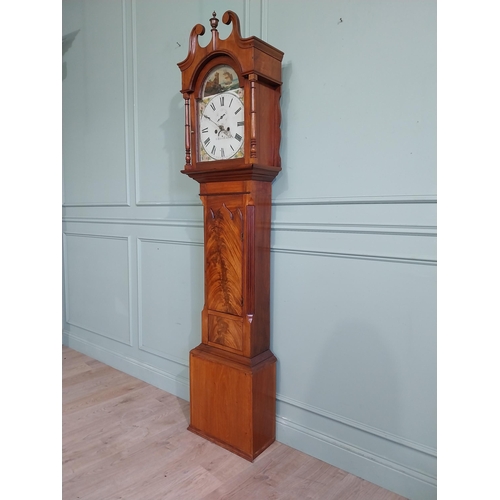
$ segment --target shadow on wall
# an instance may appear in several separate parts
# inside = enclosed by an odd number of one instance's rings
[[[320,360],[313,365],[319,368],[313,371],[309,384],[311,394],[316,394],[317,401],[312,404],[333,413],[374,428],[396,434],[402,429],[399,420],[400,395],[395,362],[391,356],[390,350],[380,332],[371,325],[353,320],[338,323],[328,338],[327,345],[322,345],[318,351]]]
[[[191,303],[190,310],[193,317],[191,330],[188,334],[187,346],[189,351],[201,344],[201,315],[204,304],[204,253],[202,245],[198,245],[189,246],[190,258],[190,267],[184,271],[190,275]],[[178,386],[185,386],[186,382],[189,386],[189,360],[188,367],[184,368],[177,378],[177,382]],[[200,231],[194,228],[186,228],[191,242],[200,236],[194,232]],[[187,399],[189,399],[189,387],[187,393]],[[189,406],[186,411],[189,416]],[[176,393],[181,395],[181,392]]]
[[[179,186],[179,180],[183,175],[179,172],[184,169],[185,162],[184,113],[184,100],[179,92],[171,99],[168,113],[168,117],[160,126],[163,132],[164,142],[164,148],[168,157],[168,163],[166,166],[168,173],[167,181],[170,186]],[[180,196],[181,199],[192,199],[193,197],[191,189],[185,196]],[[168,186],[165,186],[165,192],[168,192]]]
[[[292,70],[292,64],[288,62],[282,65],[282,92],[280,101],[281,117],[281,134],[280,153],[282,170],[273,183],[273,200],[288,191],[288,170],[289,166],[288,157],[288,126],[290,118],[289,114],[290,94],[289,84],[290,82]]]
[[[62,40],[62,55],[64,58],[64,54],[68,51],[80,30],[76,30],[66,35],[63,35]],[[67,63],[63,61],[62,66],[62,80],[66,79],[67,73]]]
[[[184,108],[184,100],[178,91],[171,99],[167,114],[168,118],[161,124],[164,140],[164,149],[167,154],[168,159],[166,167],[167,171],[164,179],[169,184],[163,187],[163,191],[175,196],[175,199],[190,200],[198,197],[198,184],[180,173],[185,167]],[[187,343],[190,351],[201,342],[201,313],[203,306],[203,279],[204,275],[202,218],[203,210],[199,201],[199,226],[187,225],[183,228],[185,241],[192,242],[185,247],[190,255],[190,267],[185,269],[186,276],[190,276],[189,286],[192,291],[191,296],[192,305],[189,309],[193,315],[191,332],[186,332],[188,336]],[[187,365],[178,375],[176,381],[179,388],[177,394],[185,394],[189,399],[189,388],[185,389],[189,384],[189,369]],[[172,206],[167,209],[175,214],[179,211],[179,206]],[[181,206],[183,210],[188,207],[190,215],[192,202],[187,202],[186,207]],[[186,410],[186,417],[189,422],[189,406]],[[178,187],[174,195],[172,191],[172,185]],[[185,192],[181,190],[186,186]]]
[[[185,166],[184,111],[184,100],[180,92],[171,99],[167,120],[161,126],[164,133],[164,146],[168,156],[168,181],[171,186],[180,186],[179,181],[187,180],[186,185],[190,191],[181,194],[180,199],[188,199],[198,198],[199,185],[181,173]],[[193,291],[201,291],[201,303],[196,293],[191,294],[192,302],[191,311],[199,316],[199,321],[194,322],[195,328],[189,335],[189,345],[191,350],[201,342],[201,313],[203,306],[204,267],[202,242],[203,236],[203,211],[200,200],[199,205],[200,227],[185,226],[186,240],[193,243],[189,248],[191,264],[189,269],[185,272],[190,274],[191,278],[190,286]],[[200,230],[202,239],[200,240]]]

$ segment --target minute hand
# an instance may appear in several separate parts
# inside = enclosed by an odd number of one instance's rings
[[[224,127],[220,124],[217,123],[208,116],[205,113],[203,116],[208,119],[214,124],[218,127],[219,127],[220,130],[224,130]]]

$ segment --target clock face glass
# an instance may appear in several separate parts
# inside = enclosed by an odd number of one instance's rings
[[[244,133],[244,98],[243,91],[240,87],[238,78],[235,72],[230,66],[221,65],[212,69],[205,80],[203,87],[203,91],[198,110],[199,142],[199,161],[223,160],[243,157]]]

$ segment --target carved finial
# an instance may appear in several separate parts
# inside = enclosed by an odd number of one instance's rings
[[[216,17],[216,13],[214,10],[213,15],[214,16],[210,19],[210,23],[213,31],[217,30],[218,25],[219,21]]]
[[[217,29],[217,28],[219,21],[216,17],[216,13],[214,10],[213,15],[214,16],[210,19],[210,23],[212,28],[212,50],[216,51],[218,42],[219,36]]]

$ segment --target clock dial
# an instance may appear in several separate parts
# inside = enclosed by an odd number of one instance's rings
[[[199,148],[201,161],[221,160],[243,157],[244,131],[244,114],[243,91],[239,88],[235,90],[219,93],[201,100],[199,110]]]

